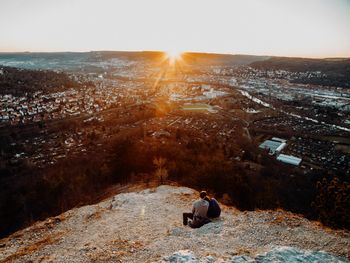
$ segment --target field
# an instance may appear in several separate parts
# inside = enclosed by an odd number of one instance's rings
[[[195,103],[197,104],[185,104],[182,108],[183,110],[188,111],[197,111],[206,112],[204,111],[212,112],[213,110],[211,106],[207,104]]]

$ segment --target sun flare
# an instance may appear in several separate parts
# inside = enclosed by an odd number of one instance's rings
[[[183,53],[184,52],[179,50],[173,49],[171,50],[169,50],[165,52],[167,57],[167,60],[168,58],[170,63],[175,63],[176,61],[180,59]]]

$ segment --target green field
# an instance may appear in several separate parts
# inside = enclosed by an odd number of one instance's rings
[[[196,111],[209,111],[213,108],[210,105],[206,104],[202,104],[198,103],[200,104],[188,104],[183,106],[182,108],[183,110]]]

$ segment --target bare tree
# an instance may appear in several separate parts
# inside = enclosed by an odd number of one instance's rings
[[[155,176],[160,179],[160,184],[163,184],[164,180],[166,179],[168,175],[168,171],[166,167],[165,166],[167,161],[166,158],[160,157],[156,157],[153,159],[153,163],[155,166],[156,167]]]

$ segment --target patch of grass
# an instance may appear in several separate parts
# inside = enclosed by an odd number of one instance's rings
[[[187,104],[182,107],[183,110],[198,111],[207,111],[211,109],[211,106],[206,104],[201,104],[197,103],[199,104]]]
[[[8,256],[0,261],[0,263],[12,262],[13,261],[25,256],[28,256],[34,253],[40,249],[44,247],[55,243],[62,237],[64,233],[62,232],[58,232],[53,235],[47,236],[27,246],[19,248],[15,253]]]

